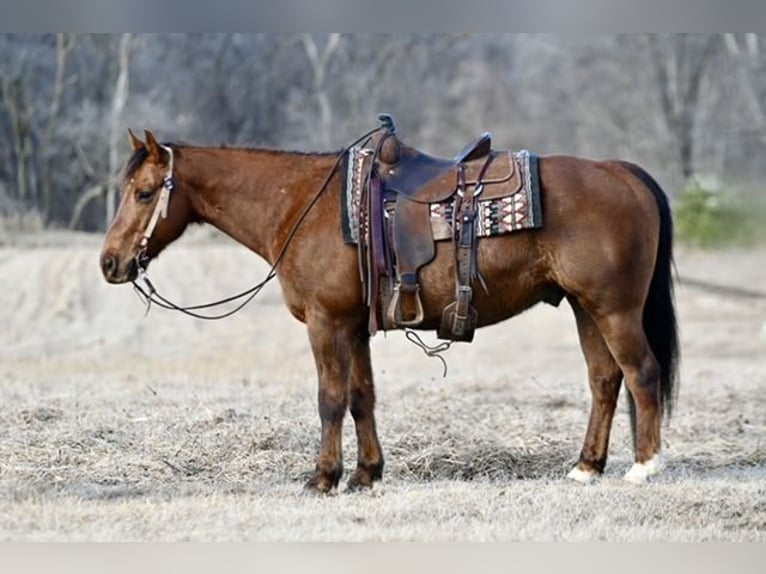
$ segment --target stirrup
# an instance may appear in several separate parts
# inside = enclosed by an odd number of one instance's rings
[[[400,302],[400,288],[401,284],[397,284],[394,288],[392,298],[387,313],[388,318],[392,325],[399,327],[414,327],[420,325],[424,318],[424,312],[419,293],[420,290],[419,285],[415,285],[415,289],[409,293],[415,297],[416,306],[415,317],[410,320],[405,320],[402,316]]]

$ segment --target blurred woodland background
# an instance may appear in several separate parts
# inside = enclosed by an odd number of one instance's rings
[[[617,157],[638,162],[657,178],[672,198],[680,234],[699,244],[751,241],[763,225],[766,125],[766,35],[748,34],[603,35],[581,36],[500,34],[426,35],[336,34],[0,34],[0,229],[68,228],[89,231],[103,231],[115,211],[118,176],[130,152],[126,130],[151,128],[161,140],[319,151],[338,150],[376,124],[377,112],[393,113],[401,138],[433,154],[450,155],[482,131],[492,131],[496,148],[529,149],[540,154],[567,153],[599,158]]]

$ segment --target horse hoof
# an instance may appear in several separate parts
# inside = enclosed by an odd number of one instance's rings
[[[382,479],[383,463],[382,459],[374,463],[370,463],[360,462],[348,480],[346,490],[350,492],[368,489],[372,487],[375,481]]]
[[[325,479],[318,475],[314,475],[311,479],[308,480],[304,486],[304,493],[308,494],[325,495],[330,494],[336,486],[332,481]]]
[[[346,492],[355,492],[365,490],[372,488],[374,479],[366,472],[359,472],[358,470],[348,479],[346,487]]]
[[[649,477],[659,474],[663,470],[664,464],[661,454],[658,453],[644,463],[635,462],[629,471],[623,476],[624,480],[633,484],[642,485],[648,482]]]
[[[319,485],[313,484],[310,482],[308,482],[304,485],[303,494],[307,496],[328,496],[332,494],[334,488],[324,486],[320,487]]]
[[[591,470],[583,470],[576,466],[567,474],[567,478],[573,480],[582,484],[590,484],[596,481],[599,476],[595,471]]]

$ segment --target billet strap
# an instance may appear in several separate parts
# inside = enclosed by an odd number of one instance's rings
[[[160,218],[166,218],[167,214],[170,196],[174,188],[173,175],[173,162],[174,158],[172,148],[162,145],[161,147],[169,154],[168,171],[160,190],[160,194],[146,229],[142,236],[141,247],[145,248],[156,227]]]
[[[477,276],[486,290],[486,286],[478,270],[477,239],[476,235],[477,199],[482,193],[484,185],[482,179],[491,160],[488,156],[475,187],[465,185],[464,164],[459,165],[458,187],[453,214],[453,227],[457,234],[454,240],[455,249],[456,299],[443,310],[440,326],[437,333],[439,338],[457,341],[471,342],[478,322],[478,313],[471,304],[473,297],[473,281]]]

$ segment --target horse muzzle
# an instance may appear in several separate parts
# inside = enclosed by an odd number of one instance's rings
[[[115,284],[120,284],[132,281],[138,276],[139,266],[135,257],[122,262],[119,257],[111,253],[106,252],[101,255],[101,270],[104,277],[107,282]]]

